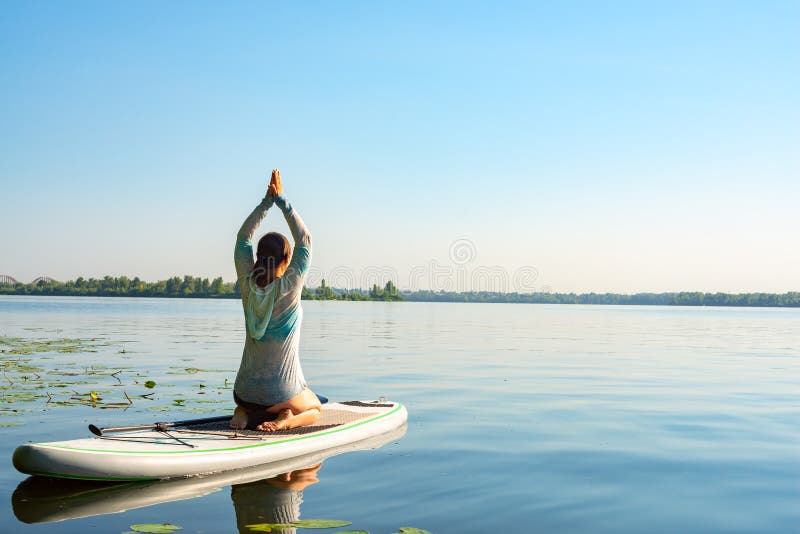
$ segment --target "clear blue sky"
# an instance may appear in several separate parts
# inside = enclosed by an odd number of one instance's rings
[[[456,290],[481,287],[480,275],[512,278],[528,266],[539,273],[521,288],[566,291],[783,291],[800,289],[800,30],[800,2],[303,2],[4,2],[0,19],[0,222],[2,226],[0,272],[27,281],[43,273],[59,279],[124,274],[152,280],[185,273],[233,280],[232,250],[237,227],[263,194],[272,167],[282,169],[286,193],[311,228],[315,241],[315,276],[362,281],[368,273],[395,272],[399,287],[431,285],[429,271],[442,270]],[[450,258],[451,243],[466,239],[470,262],[461,264]],[[273,212],[263,228],[285,226]]]

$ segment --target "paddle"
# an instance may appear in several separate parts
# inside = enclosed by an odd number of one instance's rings
[[[101,428],[91,424],[88,427],[93,434],[98,436],[102,436],[107,433],[141,430],[153,430],[164,431],[169,428],[224,421],[231,420],[231,415],[214,417],[170,422],[157,422],[152,424]],[[318,394],[317,396],[321,404],[327,403],[329,399]]]
[[[171,422],[157,422],[152,424],[101,428],[91,424],[88,427],[91,432],[98,436],[102,436],[106,433],[140,430],[154,430],[163,431],[169,428],[198,424],[226,421],[231,419],[231,415],[221,416]]]

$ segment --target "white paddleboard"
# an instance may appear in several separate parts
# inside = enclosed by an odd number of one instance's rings
[[[318,464],[335,455],[356,451],[376,449],[403,437],[407,425],[403,425],[387,433],[306,455],[262,465],[204,476],[183,477],[164,480],[104,484],[91,481],[29,477],[19,485],[12,495],[12,508],[18,520],[27,523],[55,522],[71,519],[123,512],[148,506],[200,497],[219,491],[227,486],[252,483],[273,477],[277,475]]]
[[[301,457],[320,451],[339,447],[393,431],[406,423],[407,411],[400,402],[382,401],[348,401],[323,405],[322,414],[316,425],[269,433],[253,431],[234,431],[227,428],[227,422],[221,422],[171,427],[164,431],[152,429],[117,432],[97,437],[56,442],[24,444],[16,449],[13,456],[14,466],[23,473],[50,477],[106,481],[153,480],[211,474]]]

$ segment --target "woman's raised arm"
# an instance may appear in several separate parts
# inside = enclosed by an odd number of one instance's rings
[[[266,215],[267,211],[274,204],[274,199],[268,194],[245,220],[239,230],[236,241],[234,253],[234,261],[240,288],[243,289],[243,280],[249,276],[254,266],[252,238],[259,225]]]
[[[307,272],[310,265],[311,255],[311,235],[306,226],[303,220],[282,193],[283,193],[280,171],[274,169],[267,195],[274,198],[275,203],[282,211],[292,234],[294,242],[294,248],[291,260],[286,272],[301,277]]]
[[[296,247],[300,246],[304,247],[311,248],[311,235],[303,220],[283,194],[274,197],[274,202],[281,210],[290,229]]]

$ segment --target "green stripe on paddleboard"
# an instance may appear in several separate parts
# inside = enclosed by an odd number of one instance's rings
[[[333,434],[373,422],[391,415],[400,410],[404,406],[399,403],[394,409],[384,414],[340,428],[318,433],[303,435],[278,441],[226,448],[198,450],[158,451],[115,451],[100,449],[87,449],[62,445],[40,444],[32,444],[38,447],[71,450],[85,452],[92,452],[119,455],[142,454],[151,455],[174,454],[189,454],[196,453],[203,454],[215,452],[224,452],[269,446],[309,439]],[[119,479],[122,480],[141,480],[139,479]]]

